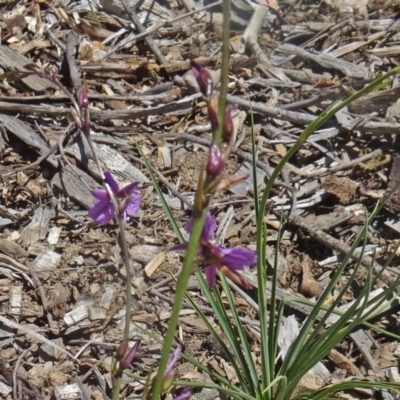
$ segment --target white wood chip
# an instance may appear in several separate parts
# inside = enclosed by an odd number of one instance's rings
[[[399,383],[400,381],[400,377],[398,369],[398,367],[390,367],[387,372],[387,375],[390,381],[391,382],[395,382]]]
[[[47,239],[48,243],[52,245],[56,245],[58,242],[60,234],[63,228],[54,226],[49,231],[48,237]]]
[[[385,301],[380,305],[379,309],[376,309],[374,315],[376,316],[383,312],[392,307],[393,301]],[[368,297],[370,301],[371,300],[380,295],[385,289],[383,288],[379,288],[370,292]],[[326,326],[328,326],[336,322],[341,316],[333,313],[327,320]],[[346,304],[342,306],[337,308],[337,311],[344,313],[353,305],[355,301]],[[365,314],[376,308],[376,304],[373,304],[365,309],[363,314]],[[360,306],[362,305],[363,301],[362,299]]]
[[[284,360],[290,348],[294,341],[297,337],[300,331],[298,322],[295,316],[291,315],[285,319],[279,332],[278,340],[278,344],[280,348],[280,352],[279,356]],[[330,374],[329,370],[325,367],[323,363],[319,362],[308,372],[310,375],[316,375],[324,380],[328,378]]]
[[[15,51],[9,47],[4,45],[0,45],[0,66],[5,69],[10,70],[16,68],[19,70],[27,71],[23,66],[32,63],[32,60]],[[56,85],[48,80],[35,75],[33,76],[27,76],[21,80],[31,89],[35,91],[40,92],[44,91],[47,89],[58,89]]]
[[[278,344],[280,351],[279,356],[284,360],[289,349],[293,342],[297,337],[299,333],[299,328],[298,323],[294,315],[290,315],[283,321],[282,327],[279,331]]]
[[[151,277],[153,274],[165,260],[166,258],[166,253],[164,252],[162,252],[154,256],[146,266],[145,269],[145,273],[147,277]]]
[[[69,335],[76,331],[80,331],[85,328],[90,326],[92,322],[88,319],[84,319],[79,325],[75,325],[70,327],[65,331],[65,335]]]
[[[46,271],[51,271],[58,267],[60,263],[61,259],[61,255],[53,251],[49,250],[47,251],[42,253],[38,255],[34,261],[32,262],[32,266],[33,270],[37,272]]]
[[[13,329],[7,325],[6,325],[0,323],[0,337],[3,342],[6,338],[11,338],[13,341],[14,339],[15,334]]]
[[[22,296],[22,287],[20,286],[12,286],[10,289],[9,294],[9,298],[10,314],[13,315],[20,315],[21,310]]]
[[[133,182],[139,182],[143,183],[150,182],[146,175],[124,158],[118,151],[107,145],[101,145],[94,143],[95,148],[103,170],[111,172],[121,187],[122,187],[126,184]],[[89,170],[99,179],[99,174],[98,169],[95,163],[91,158],[85,161],[83,152],[82,151],[82,144],[84,147],[85,154],[90,154],[91,152],[85,139],[82,143],[78,141],[65,148],[65,153],[74,157],[78,160],[84,163],[88,163]]]
[[[88,316],[88,311],[86,306],[85,305],[81,305],[75,309],[65,314],[64,318],[64,322],[69,326],[71,326],[87,318]]]
[[[246,195],[249,190],[253,190],[253,171],[250,163],[246,162],[241,165],[241,166],[235,175],[241,176],[242,175],[247,175],[248,177],[244,180],[236,184],[229,188],[229,192],[239,195]],[[257,167],[257,180],[258,186],[264,183],[264,179],[266,175],[264,171]]]
[[[163,169],[170,169],[172,165],[172,160],[170,148],[166,147],[168,146],[164,146],[162,147],[158,147],[158,161],[163,165]]]
[[[157,2],[150,0],[144,0],[139,2],[137,1],[129,1],[131,7],[139,8],[142,10],[147,10],[161,18],[168,20],[176,16],[169,10],[163,7]],[[121,3],[117,0],[101,0],[100,3],[102,7],[105,11],[109,12],[118,16],[121,18],[129,19],[124,8]]]
[[[400,343],[399,343],[396,348],[393,354],[395,357],[400,357]]]
[[[78,400],[82,399],[82,392],[78,385],[79,384],[74,383],[74,384],[64,386],[56,387],[54,391],[54,395],[57,400]]]
[[[182,204],[182,202],[179,198],[165,194],[164,197],[166,201],[166,202],[170,208],[175,210],[188,209],[188,207],[186,204]],[[162,206],[162,205],[161,201],[157,198],[154,205],[158,206]],[[185,196],[189,202],[192,202],[192,198],[194,198],[190,195],[186,196]]]
[[[0,382],[0,394],[2,398],[6,398],[12,391],[12,387],[8,386],[8,385],[1,381]]]

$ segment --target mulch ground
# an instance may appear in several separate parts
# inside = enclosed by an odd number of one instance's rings
[[[86,84],[89,94],[92,137],[103,169],[111,171],[121,183],[141,181],[142,209],[127,225],[127,239],[132,260],[133,300],[131,338],[143,341],[132,371],[144,376],[157,366],[161,346],[142,331],[146,328],[161,339],[165,333],[176,288],[169,272],[180,273],[181,255],[167,251],[176,239],[137,147],[145,154],[179,225],[183,227],[189,217],[198,175],[206,156],[211,137],[206,108],[190,70],[190,59],[210,69],[217,86],[220,75],[221,12],[204,1],[143,2],[128,16],[119,0],[104,0],[100,9],[93,3],[93,13],[86,2],[64,4],[57,1],[0,1],[0,66],[3,72],[0,87],[0,397],[6,399],[110,399],[113,382],[109,368],[114,352],[122,340],[125,309],[125,274],[114,224],[98,227],[87,216],[87,208],[94,203],[90,191],[102,184],[87,142],[75,128],[70,100],[55,84],[38,76],[21,76],[16,73],[32,62],[45,71],[53,71],[74,96]],[[258,35],[251,19],[254,11],[245,0],[233,0],[228,102],[238,105],[234,115],[237,140],[225,174],[250,175],[246,180],[213,198],[210,209],[220,223],[216,238],[226,246],[247,246],[255,249],[256,231],[254,212],[251,156],[252,110],[257,151],[258,191],[262,191],[269,174],[309,122],[335,101],[349,95],[399,63],[400,5],[396,0],[356,2],[333,1],[293,3],[259,2],[271,5]],[[375,252],[374,267],[377,271],[395,249],[399,235],[400,191],[396,186],[400,178],[399,140],[400,92],[398,77],[341,111],[307,141],[281,174],[269,202],[265,220],[269,230],[267,255],[271,269],[283,210],[282,240],[279,244],[279,297],[294,295],[312,300],[318,297],[364,223],[366,214],[386,195],[391,196],[369,230],[363,265],[369,265]],[[390,337],[360,328],[336,348],[303,386],[311,391],[338,379],[358,378],[398,380],[398,343]],[[176,336],[185,352],[231,380],[235,378],[220,349],[196,313],[185,304]],[[257,357],[259,334],[256,312],[250,304],[255,295],[251,290],[246,293],[235,292],[237,305]],[[381,327],[399,335],[399,311],[395,303],[374,321]],[[181,362],[176,378],[192,381],[210,380],[190,364]],[[194,276],[188,290],[211,320],[215,319]],[[125,378],[122,399],[140,398],[143,383]],[[344,300],[350,303],[357,295],[367,276],[363,266]],[[397,255],[375,290],[397,279],[399,259]],[[295,315],[300,324],[311,309],[293,304],[287,308],[286,316]],[[216,391],[198,390],[193,398],[210,400],[219,396]],[[334,296],[352,272],[352,263],[343,275]],[[364,390],[353,397],[378,396]],[[294,218],[286,221],[290,209]]]

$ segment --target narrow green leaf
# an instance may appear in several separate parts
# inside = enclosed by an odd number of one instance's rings
[[[222,285],[229,304],[229,308],[232,314],[235,323],[233,326],[235,336],[232,338],[239,353],[244,353],[244,357],[240,356],[240,365],[241,365],[247,380],[247,383],[251,390],[251,394],[261,399],[261,395],[259,381],[255,365],[253,360],[251,348],[241,321],[237,312],[236,306],[229,286],[227,283],[226,278],[222,273],[220,276]]]

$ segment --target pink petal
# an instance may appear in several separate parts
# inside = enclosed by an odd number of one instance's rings
[[[105,181],[110,187],[113,193],[116,194],[119,190],[119,186],[117,182],[109,171],[105,171],[104,173]]]
[[[171,353],[168,359],[166,368],[164,374],[164,378],[172,376],[174,372],[174,370],[179,359],[180,358],[181,348],[182,347],[178,346],[173,353]]]
[[[135,192],[131,193],[129,201],[126,204],[125,213],[131,216],[136,215],[140,208],[141,197],[140,197],[139,193]]]
[[[208,210],[206,217],[201,237],[203,241],[209,240],[211,236],[214,232],[216,230],[217,224],[217,223],[214,217],[213,218],[211,214]]]
[[[208,210],[206,217],[205,222],[201,236],[201,240],[204,241],[208,241],[215,230],[217,225],[216,221],[212,216],[210,212]],[[191,218],[188,222],[185,227],[185,230],[189,233],[191,233],[193,226],[193,218]]]
[[[106,189],[95,189],[91,191],[91,193],[97,200],[104,201],[109,201],[109,195]]]
[[[210,148],[206,168],[208,173],[211,175],[215,176],[221,173],[225,165],[225,161],[222,156],[220,150],[217,146],[213,144]]]
[[[257,254],[255,251],[245,248],[238,248],[226,249],[220,248],[221,253],[222,252],[223,256],[221,260],[221,264],[222,264],[233,270],[242,270],[247,267],[254,265],[257,261]]]
[[[132,348],[130,349],[121,362],[120,367],[123,370],[129,368],[139,349],[140,345],[140,340],[137,340]]]
[[[115,215],[115,211],[113,206],[111,202],[110,201],[106,202],[101,201],[97,202],[89,209],[88,213],[89,217],[93,219],[98,224],[102,225],[106,224],[112,220]]]
[[[135,190],[136,188],[139,184],[139,182],[133,182],[125,186],[121,189],[119,190],[117,195],[120,197],[124,197],[125,195],[132,194],[138,194]]]

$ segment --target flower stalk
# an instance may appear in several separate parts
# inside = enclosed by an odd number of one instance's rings
[[[218,186],[217,182],[222,179],[220,174],[207,180],[208,173],[205,167],[205,170],[200,178],[192,210],[193,224],[183,263],[182,269],[177,282],[177,288],[170,318],[157,374],[153,384],[151,400],[159,400],[162,390],[163,376],[168,361],[168,357],[174,340],[175,332],[178,322],[179,316],[189,279],[192,272],[192,267],[197,257],[199,245],[207,215],[207,210],[209,202],[211,198],[212,191]],[[213,143],[221,150],[220,144],[222,140],[223,124],[225,113],[226,96],[228,84],[229,62],[230,14],[230,0],[223,1],[223,31],[222,56],[222,74],[220,86],[220,95],[218,103],[218,109],[216,113],[212,91],[212,81],[204,70],[199,70],[196,65],[193,69],[195,76],[204,95],[209,104],[209,116],[217,115],[218,126],[215,126],[215,117],[210,118],[213,128]],[[215,160],[211,161],[209,160],[208,164],[214,164]],[[199,76],[204,76],[204,79],[200,79]]]
[[[95,204],[90,208],[88,214],[94,221],[100,225],[106,224],[115,218],[118,224],[118,237],[126,272],[126,308],[124,332],[123,339],[127,343],[129,337],[131,310],[131,296],[132,284],[131,267],[125,232],[125,228],[127,215],[134,216],[139,211],[141,198],[136,189],[139,183],[133,182],[121,188],[110,172],[105,171],[104,175],[105,189],[96,189],[91,192],[96,200]],[[120,392],[122,380],[122,373],[124,368],[120,367],[116,374],[116,381],[112,399],[117,400]],[[132,358],[137,353],[133,352]],[[121,353],[123,349],[120,348]]]

